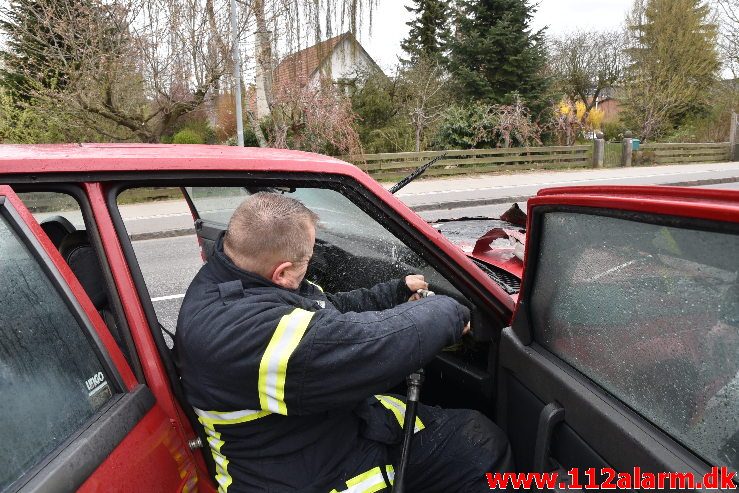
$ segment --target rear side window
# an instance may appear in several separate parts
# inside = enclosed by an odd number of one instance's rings
[[[541,243],[531,298],[531,312],[535,339],[602,387],[713,465],[739,466],[739,256],[739,234],[694,230],[617,218],[553,211],[543,216]]]
[[[11,485],[26,472],[40,462],[62,443],[80,430],[91,417],[110,400],[114,391],[111,379],[93,348],[92,343],[64,300],[31,252],[24,244],[6,219],[0,215],[0,397],[0,476],[0,491]]]

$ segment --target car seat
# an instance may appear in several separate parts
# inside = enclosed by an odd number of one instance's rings
[[[59,248],[60,244],[65,237],[76,230],[76,229],[69,220],[62,216],[57,215],[45,219],[41,221],[40,226],[51,240],[55,247]]]
[[[61,241],[58,247],[60,253],[81,284],[88,296],[110,330],[116,342],[126,358],[130,362],[129,354],[116,319],[109,305],[108,293],[103,273],[97,253],[91,244],[86,230],[79,230],[68,233]]]

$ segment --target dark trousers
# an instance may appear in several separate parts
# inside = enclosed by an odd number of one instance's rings
[[[418,414],[426,428],[414,435],[406,475],[406,489],[407,493],[458,492],[490,492],[485,473],[514,471],[514,466],[510,446],[504,432],[485,416],[477,411],[434,408],[419,404]],[[396,469],[400,459],[401,445],[390,446],[389,452],[390,458]]]

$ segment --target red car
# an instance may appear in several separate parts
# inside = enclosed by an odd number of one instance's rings
[[[517,300],[506,287],[511,272],[493,262],[479,265],[358,168],[329,157],[291,151],[208,146],[92,145],[0,146],[0,420],[0,491],[216,491],[201,429],[182,393],[169,343],[183,288],[209,254],[233,209],[249,194],[260,191],[294,195],[321,216],[321,226],[308,277],[332,292],[366,286],[411,272],[424,273],[435,292],[453,296],[473,309],[473,336],[440,354],[429,366],[421,398],[427,403],[480,409],[507,431],[519,472],[611,467],[617,470],[708,472],[712,466],[739,467],[739,192],[658,187],[587,187],[544,190],[529,202],[525,261]],[[138,197],[177,193],[181,202],[159,202],[148,215],[170,225],[187,218],[190,235],[141,235]],[[675,355],[669,360],[654,356],[666,351]],[[491,238],[490,256],[501,245]],[[162,295],[160,285],[174,291]]]

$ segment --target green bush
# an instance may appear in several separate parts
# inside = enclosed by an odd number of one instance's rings
[[[625,124],[619,120],[604,122],[603,125],[603,129],[604,137],[606,141],[611,142],[619,141],[623,138],[623,134],[627,129]]]
[[[483,148],[492,148],[496,147],[497,140],[494,136],[499,122],[496,116],[488,111],[487,107],[477,104],[466,106],[452,105],[445,113],[433,139],[433,146],[438,149],[460,149]]]
[[[244,147],[259,147],[259,143],[256,135],[254,131],[250,127],[246,127],[243,132],[244,140]]]
[[[191,129],[185,128],[174,135],[173,140],[172,140],[174,144],[204,144],[206,140],[204,136]]]

